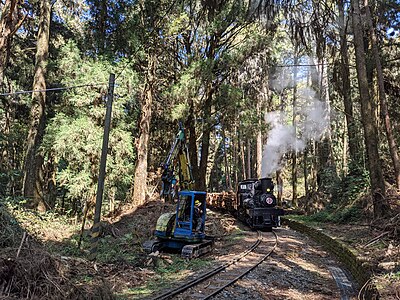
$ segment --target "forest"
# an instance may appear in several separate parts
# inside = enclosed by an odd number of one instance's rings
[[[125,207],[140,208],[160,197],[162,167],[181,123],[184,127],[196,190],[210,192],[235,192],[239,181],[249,178],[273,177],[279,205],[342,222],[367,220],[377,228],[383,228],[398,240],[400,221],[400,110],[400,3],[396,0],[339,0],[333,1],[289,0],[0,0],[0,227],[1,247],[18,247],[22,237],[10,238],[9,217],[19,211],[60,219],[74,220],[76,227],[89,229],[93,222],[106,116],[106,103],[112,91],[112,114],[108,141],[102,215],[120,214]]]

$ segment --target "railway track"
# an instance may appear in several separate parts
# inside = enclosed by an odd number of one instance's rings
[[[202,274],[178,287],[170,290],[164,293],[148,299],[159,300],[170,299],[174,296],[174,299],[209,299],[219,293],[227,287],[234,283],[247,274],[263,262],[266,258],[270,256],[277,246],[278,242],[278,236],[274,231],[270,232],[258,232],[257,240],[252,244],[250,248],[233,259],[207,272]]]

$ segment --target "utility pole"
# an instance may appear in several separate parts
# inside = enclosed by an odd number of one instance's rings
[[[115,78],[115,74],[110,74],[106,110],[102,150],[100,162],[99,174],[98,181],[96,199],[94,219],[94,223],[91,232],[91,247],[89,257],[90,260],[96,260],[98,242],[100,233],[100,225],[101,211],[103,196],[105,175],[109,136],[111,120],[112,106],[114,90]]]

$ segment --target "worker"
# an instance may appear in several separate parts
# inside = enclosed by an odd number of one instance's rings
[[[202,224],[202,215],[203,213],[201,205],[201,201],[197,200],[195,202],[193,217],[194,228],[196,232],[200,232]]]

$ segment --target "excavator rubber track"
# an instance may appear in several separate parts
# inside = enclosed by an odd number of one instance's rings
[[[160,249],[162,245],[161,241],[160,241],[156,239],[152,239],[154,240],[149,240],[144,242],[143,244],[143,248],[146,253],[151,253],[156,252]]]
[[[212,251],[212,249],[214,245],[214,241],[212,240],[207,240],[203,242],[195,244],[186,245],[182,248],[181,253],[181,257],[189,259],[196,258],[205,254]]]

